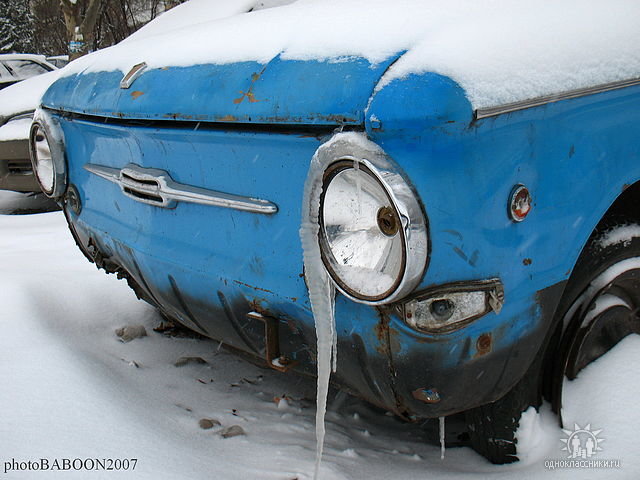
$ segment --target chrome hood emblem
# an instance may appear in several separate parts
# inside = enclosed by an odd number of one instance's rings
[[[128,89],[133,83],[143,72],[147,67],[147,63],[143,62],[133,66],[128,73],[124,76],[120,82],[120,89]]]

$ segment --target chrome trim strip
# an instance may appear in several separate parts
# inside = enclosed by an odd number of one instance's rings
[[[102,178],[120,186],[123,194],[139,202],[163,208],[175,208],[177,202],[192,203],[213,206],[263,214],[275,214],[279,208],[273,203],[265,200],[231,194],[200,188],[175,182],[166,171],[149,168],[144,168],[134,164],[128,164],[123,169],[119,169],[93,164],[86,164],[84,169]]]
[[[505,104],[497,106],[478,109],[474,111],[474,119],[480,119],[500,115],[559,101],[620,89],[640,84],[640,77],[633,79],[608,83],[591,87],[577,89],[551,95],[539,97],[522,101]]]

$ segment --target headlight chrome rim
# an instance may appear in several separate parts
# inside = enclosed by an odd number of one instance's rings
[[[323,184],[320,202],[319,222],[320,226],[319,240],[321,245],[320,251],[323,262],[330,276],[341,291],[350,297],[369,302],[379,302],[389,297],[399,286],[405,273],[407,252],[405,233],[401,226],[402,222],[401,215],[396,208],[392,197],[386,188],[376,168],[365,159],[343,158],[328,166],[323,175]],[[380,294],[367,295],[352,288],[344,281],[335,267],[334,262],[337,262],[330,246],[326,231],[324,209],[327,188],[335,177],[346,170],[353,169],[357,161],[359,171],[372,177],[382,189],[390,205],[381,207],[378,211],[376,220],[380,220],[382,210],[388,209],[392,211],[391,215],[397,224],[392,229],[396,232],[392,235],[380,228],[382,234],[389,237],[394,237],[397,233],[400,237],[401,253],[399,270],[393,283]]]
[[[417,195],[402,175],[401,171],[379,146],[366,138],[364,134],[352,132],[338,134],[320,147],[314,156],[306,184],[317,190],[321,190],[319,204],[309,205],[310,211],[303,218],[318,221],[318,249],[326,270],[338,290],[347,297],[356,302],[371,305],[379,305],[393,303],[405,297],[417,287],[422,278],[427,267],[429,253],[427,220]],[[389,233],[395,233],[395,227],[401,239],[402,253],[401,258],[402,264],[394,281],[384,292],[373,295],[363,295],[345,282],[331,266],[325,230],[323,207],[327,180],[336,170],[340,171],[356,165],[375,180],[383,190],[397,219],[397,226],[390,225]],[[378,222],[381,215],[389,212],[378,212]],[[379,229],[384,234],[383,226]]]
[[[34,120],[31,126],[29,140],[29,149],[33,172],[43,193],[49,198],[57,199],[63,196],[67,188],[67,175],[65,151],[62,131],[57,120],[44,110],[38,108],[34,115]],[[51,178],[47,178],[41,167],[40,163],[47,160],[51,163]],[[44,151],[43,140],[50,155],[49,159],[39,158],[39,149]],[[39,136],[44,137],[39,140]]]

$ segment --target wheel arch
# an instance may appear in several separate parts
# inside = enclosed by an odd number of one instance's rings
[[[614,201],[600,221],[594,232],[597,232],[604,225],[608,224],[608,220],[612,217],[616,218],[623,217],[627,218],[631,220],[640,221],[640,179],[634,183],[630,184],[625,184],[621,193]]]
[[[564,293],[556,308],[552,325],[553,333],[547,346],[543,369],[543,392],[545,399],[551,403],[553,411],[557,414],[561,427],[562,423],[561,409],[562,405],[562,390],[565,373],[563,360],[567,347],[566,342],[563,338],[563,321],[561,317],[566,307],[567,299]],[[615,199],[596,224],[586,240],[573,266],[572,273],[585,254],[594,238],[617,222],[626,221],[640,223],[640,180],[630,184],[625,184],[622,191]]]

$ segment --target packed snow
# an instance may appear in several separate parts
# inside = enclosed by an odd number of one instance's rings
[[[32,112],[39,106],[41,98],[47,89],[58,77],[62,70],[55,70],[50,72],[35,76],[0,90],[0,117],[9,118],[19,113]]]
[[[413,73],[433,72],[451,77],[463,87],[474,108],[493,106],[573,89],[640,77],[640,3],[636,0],[541,0],[533,2],[457,0],[300,0],[272,8],[248,12],[258,2],[247,0],[192,0],[163,15],[120,44],[76,61],[64,74],[120,70],[124,72],[144,60],[150,68],[256,61],[265,64],[279,55],[284,59],[303,60],[323,60],[357,56],[375,63],[406,52],[389,70],[382,81],[383,85]]]
[[[616,244],[623,244],[623,246],[628,246],[634,238],[640,238],[640,225],[636,224],[629,224],[611,229],[604,234],[599,243],[599,247],[603,249]]]
[[[100,458],[137,458],[136,471],[120,472],[119,478],[152,479],[312,479],[316,455],[315,422],[315,383],[309,379],[259,368],[226,351],[214,340],[168,336],[152,330],[162,322],[155,310],[135,297],[125,283],[94,268],[75,247],[61,212],[33,215],[0,215],[0,326],[0,376],[4,388],[0,389],[0,468],[11,467],[11,461]],[[633,336],[580,373],[578,380],[565,383],[565,428],[589,424],[602,431],[602,450],[593,459],[620,459],[621,469],[545,469],[545,461],[567,459],[562,442],[566,437],[545,405],[540,416],[533,409],[525,413],[518,436],[524,460],[514,465],[492,466],[468,448],[448,448],[442,461],[440,445],[427,444],[421,425],[406,424],[360,401],[339,394],[328,398],[325,447],[320,479],[404,479],[427,478],[462,479],[625,478],[639,478],[640,462],[634,448],[640,413],[636,406],[640,388],[640,338]],[[114,472],[69,473],[48,471],[47,478],[111,478]],[[124,326],[144,326],[147,335],[124,343],[115,332]],[[15,194],[0,191],[0,209],[5,213],[19,207]],[[36,473],[9,471],[6,478],[33,479]]]
[[[32,117],[25,117],[13,120],[1,126],[0,127],[0,141],[26,139],[29,137],[29,133],[32,121]]]

